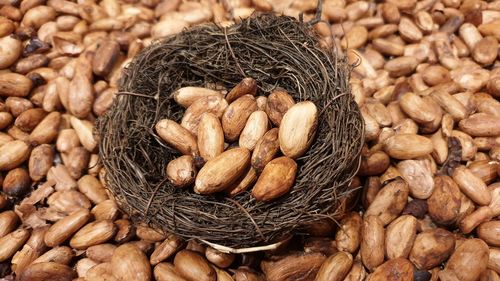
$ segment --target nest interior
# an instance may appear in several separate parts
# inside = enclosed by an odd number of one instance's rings
[[[227,28],[214,25],[199,26],[154,43],[143,50],[123,71],[118,95],[109,111],[98,120],[96,130],[99,135],[101,160],[107,172],[106,177],[107,184],[122,209],[134,219],[149,223],[187,239],[195,238],[234,248],[243,248],[273,243],[301,229],[307,223],[335,216],[339,206],[339,199],[348,194],[347,187],[358,168],[363,138],[364,125],[357,106],[350,94],[348,83],[350,67],[344,57],[337,56],[335,49],[325,50],[319,47],[319,39],[310,25],[287,16],[259,15]],[[306,154],[297,160],[299,167],[295,184],[291,192],[275,201],[268,203],[257,202],[248,191],[233,198],[215,195],[199,195],[190,190],[174,188],[166,179],[165,168],[168,162],[181,154],[168,146],[155,134],[154,127],[159,119],[168,118],[179,122],[185,110],[172,99],[171,93],[180,87],[205,85],[219,83],[230,89],[245,77],[252,77],[258,82],[258,94],[265,95],[277,87],[286,89],[296,101],[309,100],[315,103],[320,113],[316,139]]]

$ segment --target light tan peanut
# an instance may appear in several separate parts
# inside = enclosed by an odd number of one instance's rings
[[[361,76],[371,78],[375,78],[377,74],[376,75],[376,71],[374,68],[370,63],[364,56],[363,54],[353,49],[348,49],[347,52],[348,57],[349,61],[351,61],[359,64],[354,70],[355,72],[360,74]]]
[[[190,281],[200,280],[201,281],[216,281],[217,276],[215,271],[203,257],[192,251],[188,250],[183,250],[176,254],[174,259],[174,263],[175,267],[180,274],[185,278]]]
[[[482,272],[486,269],[487,265],[489,249],[483,241],[479,239],[468,239],[460,245],[451,256],[446,265],[444,270],[450,271],[457,276],[458,280],[471,281],[477,280]],[[468,268],[468,270],[463,270],[464,268]]]
[[[30,234],[29,230],[23,229],[18,229],[0,238],[0,261],[3,262],[7,260],[13,256],[17,250],[21,248],[28,239]]]
[[[431,154],[434,160],[438,164],[443,164],[446,160],[448,157],[448,145],[447,141],[444,136],[441,129],[440,129],[434,133],[430,138],[432,142],[433,146],[433,151]]]
[[[70,246],[76,249],[85,249],[91,246],[100,244],[107,241],[113,237],[116,233],[117,229],[113,222],[109,220],[98,221],[92,222],[86,225],[77,232],[75,234],[69,242]]]
[[[238,139],[244,128],[250,115],[257,110],[257,104],[254,97],[251,95],[244,95],[236,100],[228,106],[222,117],[222,126],[224,133],[226,139],[230,141],[234,141]]]
[[[351,254],[344,252],[338,252],[326,259],[320,268],[316,276],[315,281],[342,281],[347,275],[352,267],[353,261]]]
[[[97,265],[98,265],[98,263],[88,258],[79,259],[75,266],[75,269],[79,277],[84,278],[87,274],[88,270]]]
[[[412,119],[408,118],[405,118],[401,120],[394,124],[393,128],[395,132],[395,133],[402,134],[417,134],[418,132],[418,126]]]
[[[65,129],[60,131],[58,136],[57,138],[56,147],[59,152],[68,153],[70,152],[72,148],[80,146],[80,141],[78,136],[75,130],[73,129]]]
[[[29,100],[23,97],[11,96],[6,99],[5,102],[6,109],[9,110],[11,114],[15,117],[19,116],[20,114],[29,109],[33,108],[33,103]]]
[[[274,125],[279,127],[280,124],[283,117],[290,107],[292,107],[295,103],[293,99],[286,91],[282,90],[274,90],[268,97],[266,106],[265,110],[269,118]]]
[[[310,254],[289,254],[276,261],[262,261],[261,266],[267,280],[274,280],[278,281],[295,280],[299,278],[305,278],[311,280],[313,280],[322,264],[326,259],[325,255],[318,253],[312,253]]]
[[[204,113],[201,118],[198,129],[197,142],[198,148],[200,152],[200,156],[206,161],[207,161],[221,154],[224,150],[224,133],[219,119],[214,114],[210,113]]]
[[[381,103],[377,101],[368,101],[365,105],[368,112],[379,124],[382,127],[386,127],[391,125],[392,124],[392,120],[389,112],[385,106]]]
[[[472,115],[468,118],[464,119],[459,122],[459,126],[462,131],[472,136],[477,137],[481,137],[496,136],[500,135],[500,130],[498,125],[500,122],[500,116],[494,116],[489,114],[483,113],[477,113]]]
[[[128,242],[134,235],[135,237],[135,226],[133,226],[129,220],[123,219],[119,219],[114,222],[117,227],[117,231],[116,235],[114,239],[117,243],[121,243]]]
[[[361,233],[363,222],[361,217],[358,213],[352,212],[344,218],[342,220],[340,223],[340,228],[337,232],[335,238],[336,243],[338,250],[348,252],[354,254],[358,249],[360,245],[361,239]]]
[[[93,135],[93,125],[90,121],[78,119],[78,118],[72,116],[70,119],[71,124],[72,128],[76,131],[76,135],[77,134],[81,144],[89,151],[92,152],[95,148],[97,145],[97,143]]]
[[[86,256],[94,261],[100,262],[101,263],[106,262],[110,262],[114,252],[116,250],[117,246],[110,244],[98,244],[100,245],[96,245],[89,247],[86,251]]]
[[[154,276],[157,281],[186,281],[172,264],[164,262],[159,264],[154,267]]]
[[[111,267],[112,275],[116,277],[119,280],[130,280],[147,281],[152,280],[152,271],[149,263],[147,258],[144,253],[140,251],[137,247],[131,244],[125,244],[120,246],[115,250],[111,259]]]
[[[32,264],[38,263],[53,262],[60,264],[68,265],[73,257],[74,257],[74,254],[71,248],[66,246],[59,246],[53,248],[42,255],[33,261]]]
[[[440,65],[431,65],[426,68],[422,75],[424,82],[430,86],[434,86],[447,82],[451,80],[449,72],[447,69]]]
[[[439,90],[431,93],[432,98],[447,112],[453,117],[455,121],[461,120],[467,117],[467,110],[460,102],[447,92],[443,90]]]
[[[235,100],[242,96],[249,94],[253,96],[255,96],[257,92],[257,82],[252,78],[244,78],[241,82],[236,85],[225,97],[228,103],[232,103]]]
[[[184,155],[172,160],[168,164],[166,170],[167,176],[170,181],[174,186],[179,187],[185,187],[195,182],[196,174],[196,168],[194,164],[194,160],[192,156],[188,155]]]
[[[26,74],[31,71],[37,68],[46,66],[48,64],[49,60],[46,55],[40,54],[34,54],[30,56],[25,58],[20,59],[12,66],[12,70],[18,73],[22,74]]]
[[[162,231],[163,230],[153,228],[148,226],[145,224],[138,224],[136,228],[136,235],[141,239],[147,242],[159,242],[167,238],[167,234]]]
[[[385,64],[384,69],[388,71],[392,78],[393,77],[398,77],[407,75],[412,73],[418,64],[417,58],[411,57],[402,56],[395,59],[393,59],[389,61]]]
[[[364,268],[363,264],[359,261],[355,261],[352,266],[350,271],[345,278],[344,281],[360,281],[365,280],[366,274],[367,274],[365,269]]]
[[[28,145],[24,142],[19,140],[14,140],[4,144],[0,148],[0,170],[9,170],[15,168],[28,159],[30,153],[30,149]]]
[[[447,259],[452,253],[455,247],[455,239],[452,233],[440,228],[428,230],[417,235],[410,253],[409,259],[415,264],[417,268],[422,270],[426,269],[430,269],[438,265]]]
[[[463,193],[476,203],[480,205],[486,205],[490,204],[491,200],[491,196],[487,189],[486,185],[481,179],[476,176],[468,169],[462,166],[460,166],[454,169],[453,178],[460,188]]]
[[[448,176],[437,176],[435,179],[435,188],[431,196],[427,201],[428,205],[428,212],[432,219],[438,223],[442,224],[447,225],[451,224],[455,222],[458,216],[460,208],[462,195],[457,184]]]
[[[8,172],[3,180],[3,192],[10,196],[19,198],[23,196],[30,191],[31,180],[30,179],[28,173],[25,169],[21,168],[16,168]]]
[[[392,259],[384,263],[375,269],[375,271],[368,277],[370,281],[380,281],[384,280],[388,281],[405,280],[412,280],[414,273],[413,265],[407,259],[401,258],[395,258],[397,259]]]
[[[104,76],[108,75],[111,71],[118,58],[120,50],[119,44],[114,40],[105,40],[101,42],[92,61],[92,68],[94,73],[99,76]]]
[[[411,134],[397,134],[390,137],[384,142],[383,147],[385,152],[390,156],[397,159],[410,159],[425,156],[429,154],[433,151],[433,146],[431,140],[425,137],[419,135]]]
[[[383,54],[387,55],[398,56],[402,56],[404,53],[404,45],[402,44],[392,42],[386,39],[381,38],[377,38],[372,41],[372,42],[374,49],[378,51]]]
[[[266,109],[267,101],[267,97],[263,96],[258,96],[256,99],[258,110],[260,110],[265,111]]]
[[[53,247],[59,245],[68,239],[90,219],[90,214],[88,210],[82,209],[71,214],[60,220],[50,227],[45,234],[44,239],[46,246]]]
[[[479,225],[476,230],[478,237],[482,239],[484,241],[489,245],[498,247],[500,244],[500,221],[496,220],[491,220],[493,221],[484,222]]]
[[[109,199],[101,202],[94,207],[91,211],[92,214],[96,220],[114,220],[118,217],[119,213],[119,210],[117,205],[115,201],[111,199]]]
[[[278,131],[280,131],[276,128],[273,128],[264,134],[258,141],[252,154],[251,163],[253,168],[254,168],[258,171],[262,171],[265,166],[271,161],[279,150]]]
[[[80,178],[85,171],[88,167],[90,159],[90,153],[83,147],[76,147],[71,149],[71,150],[68,154],[63,156],[63,159],[68,170],[71,176],[76,179]]]
[[[356,49],[357,49],[365,45],[368,38],[368,30],[363,26],[355,26],[350,30],[348,31],[341,41],[341,47],[345,49],[349,48]]]
[[[86,176],[81,177],[79,181],[78,182],[78,189],[84,194],[95,204],[97,204],[103,201],[108,199],[108,195],[107,195],[106,191],[99,181],[98,179],[93,176],[89,175],[84,175]]]
[[[228,106],[228,102],[219,95],[211,95],[209,96],[203,97],[196,100],[187,108],[181,120],[181,126],[186,129],[194,135],[198,134],[197,133],[199,124],[202,117],[204,113],[208,112],[213,114],[220,119]]]
[[[475,160],[477,161],[470,162],[468,166],[467,167],[474,175],[478,177],[484,182],[487,184],[490,184],[494,182],[497,176],[497,172],[499,163],[497,162],[485,160]]]
[[[364,120],[365,126],[365,138],[367,141],[377,139],[380,133],[380,127],[378,123],[375,118],[372,117],[369,113],[367,108],[366,107],[362,107],[360,111]]]
[[[257,143],[264,135],[268,129],[268,119],[267,114],[263,111],[254,111],[249,117],[246,123],[244,128],[241,133],[239,140],[239,146],[249,149],[251,151],[254,149]]]
[[[492,64],[495,60],[497,56],[498,52],[498,42],[496,38],[492,36],[488,36],[483,38],[476,43],[472,50],[472,56],[477,63],[484,65],[488,65]]]
[[[185,155],[198,155],[198,148],[196,138],[189,130],[180,125],[174,121],[167,119],[163,119],[158,122],[155,126],[156,131],[161,138],[170,145]]]
[[[261,174],[257,180],[252,191],[252,195],[259,201],[271,201],[287,193],[294,184],[297,171],[297,163],[289,157],[283,156],[270,161],[264,168]]]
[[[463,88],[467,90],[474,91],[478,90],[487,84],[489,77],[489,73],[487,70],[480,68],[468,66],[463,66],[458,68],[453,69],[450,73],[452,80],[458,84]]]
[[[12,33],[15,29],[16,28],[13,22],[10,20],[4,17],[3,16],[0,20],[0,37],[3,37]]]
[[[35,263],[28,266],[18,279],[21,281],[39,281],[52,279],[64,281],[69,281],[76,277],[75,271],[68,266],[54,262],[43,262],[41,263]]]
[[[10,125],[12,123],[13,119],[12,115],[10,113],[6,112],[0,112],[0,128],[3,129]]]
[[[414,242],[416,236],[417,226],[417,220],[415,217],[408,215],[404,215],[399,217],[390,224],[388,226],[385,235],[385,252],[388,259],[403,258],[408,258]]]
[[[2,36],[0,39],[0,69],[4,69],[9,67],[21,56],[23,48],[22,45],[22,41],[17,39],[10,36]]]
[[[167,259],[178,251],[183,245],[183,241],[178,237],[174,235],[170,235],[167,239],[165,239],[162,243],[155,247],[155,249],[151,255],[150,260],[151,265],[156,265],[163,261]]]
[[[457,222],[461,221],[464,217],[470,214],[475,210],[475,206],[473,201],[466,196],[465,194],[461,193],[461,201],[460,208],[457,220]]]
[[[361,248],[360,246],[361,259],[364,265],[371,271],[376,270],[374,269],[384,262],[384,230],[382,222],[375,216],[366,216],[363,222],[362,233]]]
[[[430,44],[422,42],[423,43],[409,44],[404,46],[404,54],[402,55],[409,57],[413,57],[418,60],[417,61],[421,63],[426,61],[433,54],[433,50],[431,49]]]
[[[27,110],[23,112],[17,117],[15,121],[15,125],[22,130],[26,132],[30,132],[31,131],[44,119],[47,114],[43,109],[39,108],[33,108]]]
[[[211,89],[199,87],[184,87],[177,90],[172,93],[174,99],[177,103],[185,108],[187,108],[191,105],[197,100],[204,97],[211,96],[218,96],[222,97],[222,95],[217,91]]]
[[[398,170],[405,181],[408,182],[410,193],[414,198],[422,199],[426,199],[430,197],[434,189],[434,182],[432,173],[430,169],[425,160],[405,160],[398,163],[397,166]]]
[[[370,176],[379,175],[386,171],[390,164],[390,160],[388,155],[382,151],[375,151],[374,153],[370,153],[367,155],[362,155],[361,164],[358,174],[364,176]]]
[[[493,215],[493,212],[490,207],[486,206],[483,206],[478,208],[475,211],[468,215],[463,218],[459,223],[459,227],[462,232],[466,234],[467,234],[473,231],[477,226],[483,222],[490,221]]]
[[[392,221],[400,214],[406,204],[408,196],[409,190],[408,184],[400,178],[389,183],[380,190],[377,194],[365,213],[365,217],[370,216],[377,216],[382,224],[385,225],[389,224]]]
[[[98,116],[102,116],[111,106],[116,96],[117,92],[116,88],[109,88],[105,90],[95,99],[93,106],[93,112]]]
[[[0,214],[0,238],[3,237],[13,231],[16,227],[19,222],[19,218],[15,212],[10,210],[8,210],[1,213]]]
[[[230,266],[236,258],[235,254],[229,253],[225,253],[218,251],[211,247],[208,247],[205,252],[205,256],[208,261],[220,268],[226,268]]]
[[[84,72],[77,70],[74,76],[69,85],[68,100],[69,110],[75,117],[80,118],[85,118],[89,115],[92,110],[92,104],[94,100],[94,93],[91,81]]]
[[[52,167],[54,159],[54,154],[51,146],[47,144],[43,144],[34,148],[31,153],[29,160],[29,175],[33,181],[39,181],[44,178],[47,174],[50,168]]]
[[[279,128],[279,136],[280,148],[284,155],[294,159],[303,155],[311,145],[314,138],[318,120],[318,114],[316,106],[312,102],[307,101],[294,104],[284,115]],[[296,130],[296,128],[301,128],[301,130]]]
[[[226,193],[231,197],[233,197],[245,191],[251,187],[255,182],[257,179],[257,174],[256,170],[252,167],[249,167],[247,170],[238,180],[225,190]]]
[[[218,156],[208,161],[200,170],[195,181],[195,192],[202,194],[208,194],[221,191],[227,188],[239,178],[247,169],[250,163],[250,154],[248,150],[244,148],[235,148],[224,152]],[[227,164],[231,162],[231,166]]]
[[[382,4],[381,7],[382,12],[382,16],[386,22],[393,23],[398,23],[400,20],[400,13],[398,8],[397,3],[385,2],[387,3]]]
[[[415,122],[420,123],[427,123],[432,122],[436,118],[436,114],[421,97],[411,92],[408,92],[401,97],[399,102],[402,110],[412,118]]]
[[[24,16],[22,22],[24,26],[30,26],[34,28],[38,28],[45,23],[52,20],[56,17],[56,13],[54,9],[52,7],[46,6],[38,6],[28,10]]]

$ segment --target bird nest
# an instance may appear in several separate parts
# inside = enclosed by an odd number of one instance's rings
[[[260,15],[229,27],[223,27],[212,24],[195,27],[176,35],[153,43],[136,56],[123,71],[118,95],[109,111],[97,121],[97,132],[100,138],[99,150],[102,162],[107,172],[106,177],[107,184],[122,209],[135,220],[145,222],[187,239],[194,238],[233,248],[245,248],[274,243],[320,220],[338,215],[340,199],[348,195],[348,185],[358,169],[364,132],[364,124],[358,108],[351,95],[348,84],[350,68],[345,57],[338,55],[334,48],[327,50],[321,48],[319,38],[310,24],[286,16]],[[154,129],[156,122],[165,118],[179,121],[185,109],[175,103],[171,93],[180,87],[224,85],[228,90],[246,77],[252,77],[258,82],[258,95],[267,95],[275,88],[284,88],[297,101],[310,100],[317,106],[319,115],[316,139],[306,154],[297,159],[298,169],[295,184],[289,193],[272,202],[258,202],[247,192],[232,198],[220,195],[199,195],[188,189],[176,188],[166,180],[166,165],[181,154],[161,141]]]

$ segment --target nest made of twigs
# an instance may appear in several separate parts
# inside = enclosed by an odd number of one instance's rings
[[[304,225],[326,218],[333,218],[338,211],[339,199],[347,195],[347,187],[358,168],[360,151],[362,146],[364,125],[357,106],[352,97],[348,85],[350,67],[344,57],[337,56],[335,49],[326,50],[319,48],[319,38],[314,32],[311,25],[286,16],[262,15],[245,20],[238,24],[225,28],[212,24],[196,27],[154,43],[145,49],[124,69],[118,95],[111,109],[97,121],[97,132],[100,136],[100,153],[102,162],[107,172],[106,182],[122,209],[134,218],[188,239],[195,238],[230,247],[241,248],[273,243],[301,229]],[[269,203],[257,202],[248,191],[233,198],[216,195],[199,195],[190,190],[176,188],[167,181],[165,168],[168,162],[181,154],[167,146],[156,134],[154,127],[159,119],[167,118],[179,121],[184,111],[172,98],[171,93],[178,88],[188,86],[204,86],[216,83],[230,89],[246,77],[252,77],[258,82],[258,94],[265,95],[277,87],[286,89],[296,101],[309,100],[315,103],[320,113],[316,139],[308,152],[297,160],[299,166],[295,184],[291,191],[277,200]]]

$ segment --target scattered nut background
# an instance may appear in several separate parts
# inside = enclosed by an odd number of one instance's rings
[[[326,48],[334,46],[355,65],[350,80],[352,93],[361,109],[366,125],[366,144],[360,170],[352,185],[353,195],[345,199],[346,216],[337,224],[331,221],[317,224],[309,230],[311,236],[293,238],[276,251],[248,254],[225,254],[192,241],[185,241],[142,225],[133,226],[106,191],[93,132],[93,120],[107,111],[114,97],[121,69],[142,49],[155,39],[177,33],[190,26],[211,21],[227,26],[258,11],[272,11],[311,20],[316,12],[317,0],[210,0],[192,1],[170,0],[77,0],[0,0],[0,164],[2,192],[0,198],[0,280],[63,280],[267,280],[442,280],[489,281],[500,280],[500,66],[498,55],[500,32],[500,1],[458,0],[390,0],[375,2],[340,0],[324,0],[321,17],[325,21],[314,26]]]

